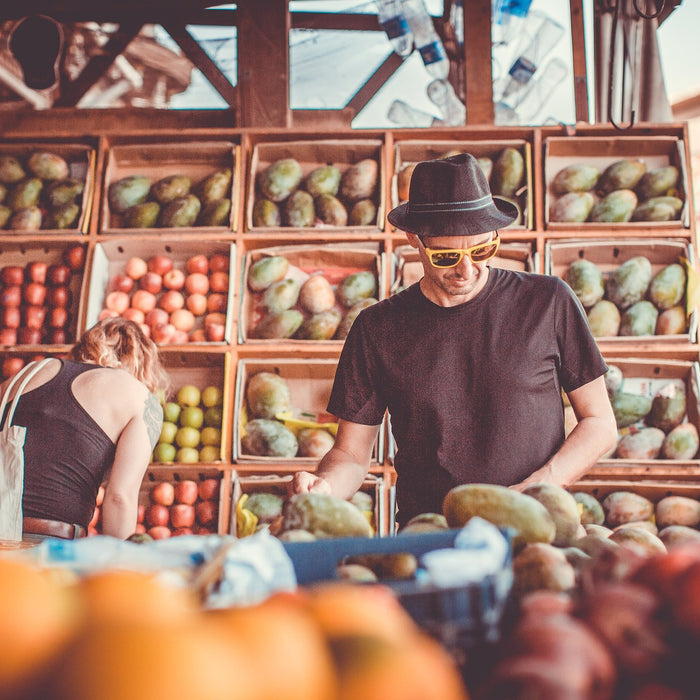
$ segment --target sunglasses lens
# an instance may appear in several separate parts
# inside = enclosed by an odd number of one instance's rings
[[[489,243],[485,245],[471,249],[470,254],[471,260],[477,262],[482,261],[488,259],[494,255],[498,246],[496,243]]]
[[[462,253],[458,251],[447,251],[441,252],[433,252],[431,255],[431,261],[434,266],[439,267],[452,267],[458,264],[462,257]]]

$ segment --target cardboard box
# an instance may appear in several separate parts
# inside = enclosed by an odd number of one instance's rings
[[[221,442],[218,456],[207,462],[231,462],[232,419],[231,412],[233,385],[232,369],[233,363],[230,352],[217,352],[195,351],[179,352],[175,350],[166,350],[161,353],[161,358],[171,382],[171,392],[168,400],[177,403],[177,393],[184,385],[193,385],[201,391],[210,386],[215,386],[221,388],[221,421],[219,426],[221,430]],[[199,405],[205,413],[204,427],[211,422],[213,427],[217,427],[210,416],[206,414],[207,406]],[[200,452],[203,446],[201,443],[197,448]]]
[[[65,284],[56,286],[65,288],[68,293],[68,302],[65,307],[68,313],[67,323],[63,326],[64,334],[56,334],[51,324],[58,324],[61,319],[51,317],[51,285],[46,284],[47,292],[45,302],[39,306],[45,310],[45,315],[39,332],[31,342],[23,342],[19,329],[15,337],[10,337],[11,328],[1,328],[7,324],[0,322],[0,345],[60,346],[74,343],[80,334],[78,322],[82,312],[82,296],[81,292],[84,282],[84,270],[71,273]],[[69,243],[58,240],[38,242],[32,241],[22,243],[8,238],[0,241],[0,251],[1,267],[18,267],[25,268],[32,262],[44,263],[48,266],[63,264],[66,251],[74,247],[80,247],[87,251],[87,244],[74,239]],[[26,326],[26,315],[24,293],[26,278],[17,285],[4,285],[0,281],[0,288],[3,294],[11,287],[21,286],[22,300],[20,326]],[[34,323],[40,322],[35,318]]]
[[[393,293],[418,281],[423,277],[423,268],[419,258],[418,251],[410,245],[402,245],[394,249],[391,286],[391,292]],[[501,241],[497,255],[492,258],[489,264],[494,267],[530,272],[537,271],[531,244]]]
[[[241,183],[239,145],[225,141],[192,141],[194,142],[145,143],[116,145],[109,148],[106,159],[101,207],[101,220],[100,231],[104,234],[160,234],[187,231],[193,231],[208,235],[235,230],[239,200],[238,194]],[[175,175],[184,175],[190,178],[192,185],[191,192],[195,193],[196,187],[203,179],[221,169],[231,169],[232,181],[228,195],[232,202],[226,226],[201,226],[196,223],[190,227],[126,228],[121,213],[111,211],[109,204],[109,187],[125,177],[135,175],[146,175],[154,184],[164,177]]]
[[[201,242],[190,240],[168,241],[162,238],[140,239],[139,238],[105,240],[95,245],[93,253],[84,323],[80,328],[87,329],[96,323],[104,307],[107,295],[111,290],[109,285],[116,275],[125,275],[126,264],[133,256],[147,260],[156,255],[168,256],[173,260],[175,268],[186,272],[185,264],[189,258],[204,252],[210,260],[214,254],[222,254],[229,257],[228,280],[228,291],[221,294],[226,294],[225,320],[223,337],[219,340],[190,340],[189,343],[204,344],[232,343],[235,287],[235,265],[231,265],[231,261],[236,261],[235,244],[221,241],[209,240],[204,250]],[[193,331],[204,331],[207,312],[195,315],[195,325]],[[159,304],[165,290],[156,294]],[[136,282],[134,290],[139,288]]]
[[[268,167],[278,160],[289,158],[296,159],[301,166],[303,174],[301,189],[304,180],[312,170],[321,165],[334,165],[341,171],[341,176],[353,165],[364,159],[374,159],[377,163],[377,184],[371,198],[376,207],[376,216],[371,224],[363,226],[336,226],[320,223],[308,228],[287,226],[282,216],[282,230],[289,232],[319,231],[323,236],[352,232],[365,234],[372,231],[379,231],[383,229],[385,213],[385,170],[382,154],[383,142],[378,139],[319,139],[282,142],[259,142],[253,148],[247,190],[246,219],[246,230],[254,232],[265,232],[277,227],[255,226],[253,220],[253,209],[258,198],[262,197],[258,184],[259,175]],[[284,206],[284,201],[277,203],[282,213]],[[344,202],[347,210],[349,202]]]
[[[250,474],[242,475],[238,474],[233,482],[230,533],[239,536],[236,524],[235,512],[236,506],[243,494],[270,493],[286,498],[288,485],[291,480],[291,475],[281,476],[274,474]],[[382,478],[374,475],[368,475],[359,490],[372,498],[373,506],[371,525],[377,536],[382,536],[386,534],[386,519],[384,482]]]
[[[661,342],[665,345],[673,346],[683,343],[694,343],[697,335],[697,312],[692,293],[696,268],[695,253],[691,244],[685,239],[664,238],[652,239],[619,238],[614,240],[600,239],[576,239],[548,240],[545,245],[545,274],[555,275],[563,279],[570,265],[578,259],[586,259],[596,264],[606,278],[623,263],[636,256],[644,256],[650,261],[652,269],[652,277],[669,264],[687,261],[691,271],[685,297],[681,303],[689,306],[686,333],[670,335],[624,336],[606,336],[597,338],[601,342],[613,342],[615,345],[633,347],[641,342]],[[687,304],[689,291],[692,300]]]
[[[294,432],[310,423],[322,426],[334,435],[337,424],[336,418],[325,412],[331,392],[337,361],[333,359],[300,360],[281,358],[274,359],[239,359],[238,364],[234,402],[234,411],[233,460],[240,463],[255,463],[259,465],[269,465],[278,470],[281,463],[304,465],[316,464],[320,459],[312,457],[293,457],[285,458],[251,455],[243,452],[241,442],[247,422],[253,418],[249,414],[246,398],[246,390],[249,379],[259,372],[275,373],[284,379],[290,390],[292,408],[294,414],[290,420],[285,417],[286,425]],[[381,460],[379,455],[383,455],[383,433],[380,429],[372,459],[373,464]]]
[[[0,231],[0,236],[8,233],[25,235],[35,233],[46,234],[50,233],[67,234],[84,234],[88,233],[95,183],[96,150],[87,144],[73,143],[39,142],[30,143],[3,143],[0,147],[0,154],[12,156],[18,159],[25,168],[27,175],[31,177],[31,173],[26,167],[27,159],[35,152],[47,152],[60,156],[68,163],[68,177],[83,181],[83,191],[74,200],[80,207],[79,215],[73,224],[68,228],[60,229],[50,228],[45,212],[41,230],[32,231],[20,230],[12,231],[7,224],[4,230]],[[43,182],[42,195],[40,201],[42,208],[47,208],[46,194],[50,183],[49,179]]]
[[[383,298],[384,282],[383,272],[384,266],[378,243],[363,242],[361,243],[340,243],[323,245],[288,245],[250,250],[244,257],[240,281],[240,304],[238,326],[239,343],[254,343],[269,344],[284,341],[303,346],[309,343],[342,343],[342,339],[318,340],[305,340],[298,338],[284,338],[264,339],[255,337],[255,327],[264,318],[266,311],[263,302],[264,291],[258,292],[251,291],[248,281],[251,266],[264,257],[281,256],[287,259],[289,266],[284,277],[297,280],[301,285],[313,274],[322,274],[331,284],[335,291],[342,280],[350,274],[360,271],[370,271],[376,276],[376,299]],[[337,300],[334,308],[343,316],[349,311]],[[301,311],[305,318],[310,318],[312,314],[297,303],[292,308]]]
[[[521,139],[511,139],[494,141],[463,141],[459,140],[427,141],[413,140],[397,141],[394,146],[394,165],[391,184],[392,208],[406,200],[407,182],[402,185],[403,178],[401,171],[421,161],[437,159],[454,152],[467,152],[478,158],[485,157],[495,161],[503,150],[508,147],[516,148],[523,156],[525,168],[523,182],[514,199],[522,214],[521,220],[513,223],[507,230],[522,228],[532,229],[534,225],[534,209],[532,147],[530,143]]]
[[[578,235],[588,232],[598,235],[608,231],[633,231],[641,228],[658,229],[686,229],[690,227],[688,200],[691,190],[688,178],[688,166],[685,160],[683,140],[673,136],[620,136],[616,137],[566,136],[546,138],[544,144],[544,168],[545,190],[544,215],[546,228],[553,230],[568,230],[575,228]],[[673,165],[679,169],[679,179],[675,189],[685,205],[678,218],[670,222],[579,223],[550,222],[549,214],[552,204],[559,196],[552,192],[551,185],[554,178],[565,167],[579,163],[597,167],[601,173],[610,165],[622,159],[638,159],[644,161],[647,172],[657,168]]]

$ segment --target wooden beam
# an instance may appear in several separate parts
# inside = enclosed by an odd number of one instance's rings
[[[492,76],[491,7],[491,0],[471,0],[463,3],[464,23],[464,42],[466,97],[466,125],[494,124]]]
[[[589,109],[587,74],[586,45],[584,31],[582,0],[570,0],[571,34],[573,61],[574,92],[576,122],[590,122]]]
[[[371,100],[381,88],[394,74],[399,69],[403,62],[402,58],[392,51],[386,59],[373,74],[355,94],[346,105],[346,109],[350,109],[354,115],[358,114]]]

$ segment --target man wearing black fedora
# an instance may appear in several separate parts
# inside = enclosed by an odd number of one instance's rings
[[[514,222],[518,212],[513,204],[492,196],[485,176],[473,155],[460,155],[418,163],[412,175],[408,201],[389,212],[388,221],[406,233],[410,245],[418,250],[424,274],[420,281],[362,311],[352,326],[341,353],[328,408],[340,421],[335,443],[313,472],[296,473],[291,487],[297,492],[314,491],[349,498],[360,486],[368,470],[377,431],[388,408],[397,449],[395,459],[398,518],[400,526],[419,513],[442,512],[442,500],[449,489],[463,483],[493,483],[521,490],[531,483],[548,482],[564,485],[574,482],[614,446],[618,432],[603,378],[607,368],[589,328],[584,310],[569,287],[557,277],[490,267],[488,263],[500,246],[499,230]],[[578,423],[565,439],[562,391],[567,393]]]

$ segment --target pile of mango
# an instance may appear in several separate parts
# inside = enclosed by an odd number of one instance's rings
[[[522,224],[522,208],[519,201],[525,182],[525,161],[520,151],[514,147],[508,146],[499,151],[495,156],[484,155],[475,157],[488,181],[493,194],[514,204],[520,213],[519,218],[515,221],[514,225]],[[410,179],[418,162],[413,162],[402,165],[397,174],[397,191],[399,202],[405,202],[409,199]],[[437,157],[446,158],[465,152],[457,149],[452,149]]]
[[[271,255],[259,259],[250,265],[247,277],[248,288],[254,295],[254,311],[251,315],[248,331],[252,338],[263,339],[344,340],[352,324],[360,311],[376,302],[378,289],[376,275],[368,270],[361,270],[347,274],[335,286],[323,272],[312,273],[302,282],[298,273],[284,255]]]
[[[622,459],[663,459],[686,460],[695,459],[700,446],[697,426],[687,419],[687,397],[684,383],[672,381],[662,386],[652,397],[625,390],[623,372],[615,365],[610,365],[606,374],[606,384],[618,429],[619,437],[613,456]]]
[[[287,458],[299,457],[319,459],[334,445],[334,435],[323,427],[301,427],[297,432],[286,426],[283,417],[295,414],[290,388],[286,380],[274,372],[260,371],[249,378],[245,390],[245,395],[247,422],[242,428],[241,448],[244,454],[257,456]]]
[[[550,190],[554,198],[549,210],[549,222],[574,223],[592,222],[605,223],[644,222],[665,222],[679,219],[684,203],[679,186],[680,171],[676,166],[670,165],[647,169],[646,163],[640,159],[622,159],[613,162],[601,171],[598,167],[584,163],[574,163],[565,167],[556,173],[550,185]]]
[[[683,334],[687,328],[687,315],[685,303],[687,276],[685,267],[679,263],[668,264],[654,274],[650,260],[644,256],[634,256],[621,264],[609,274],[605,275],[595,263],[584,258],[574,261],[567,269],[563,277],[572,289],[586,310],[589,323],[594,337],[662,335]]]
[[[110,184],[108,188],[108,202],[111,213],[119,215],[122,228],[178,228],[198,226],[228,226],[232,204],[231,195],[232,172],[230,168],[222,168],[214,171],[195,184],[187,174],[177,173],[163,177],[154,182],[150,175],[134,174],[123,177]]]
[[[8,154],[0,154],[0,228],[21,232],[34,232],[43,229],[69,229],[77,227],[81,208],[81,197],[85,184],[84,180],[72,177],[69,164],[62,156],[52,152],[37,150],[25,157]]]
[[[378,162],[372,158],[365,158],[352,164],[344,170],[338,164],[326,164],[315,167],[306,176],[300,162],[292,156],[275,161],[258,173],[256,179],[257,192],[252,214],[252,226],[257,227],[287,227],[304,228],[318,226],[344,227],[349,226],[368,226],[377,222],[377,204]]]

